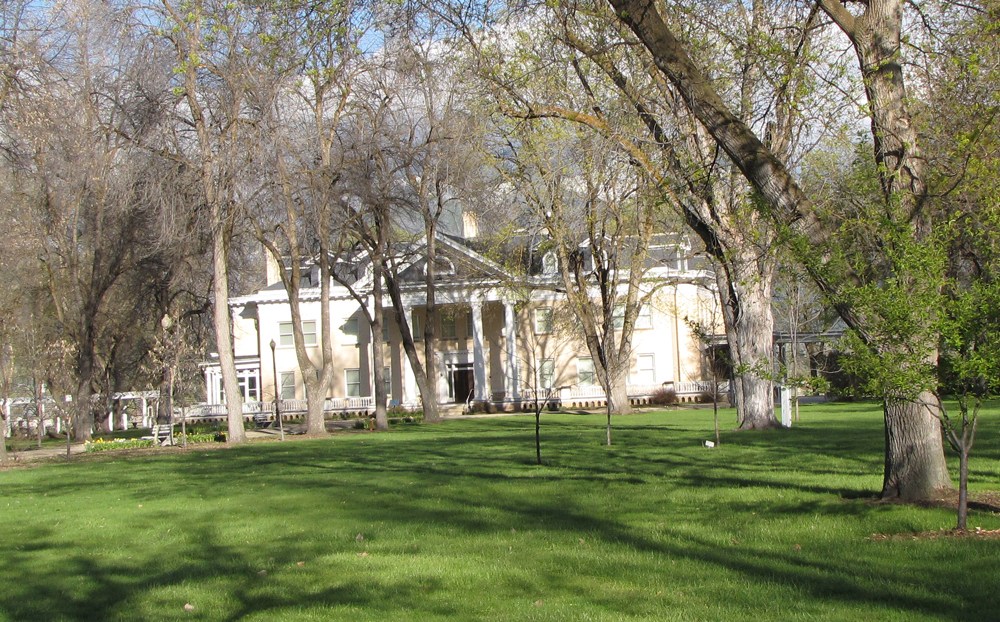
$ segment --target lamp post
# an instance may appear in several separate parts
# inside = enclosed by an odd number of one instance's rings
[[[281,440],[285,441],[279,403],[280,392],[280,388],[278,384],[278,380],[276,364],[276,357],[275,353],[276,347],[276,342],[272,339],[269,344],[272,354],[272,365],[274,388],[274,404],[275,414],[278,422]]]

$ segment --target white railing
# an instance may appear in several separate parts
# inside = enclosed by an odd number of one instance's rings
[[[672,383],[633,385],[627,385],[626,390],[628,398],[634,402],[644,403],[661,389],[673,390],[681,402],[694,402],[702,393],[712,393],[712,381],[688,381]],[[550,400],[559,400],[565,406],[597,404],[607,399],[605,393],[599,385],[574,385],[553,393]],[[544,400],[548,394],[548,390],[521,389],[521,400],[532,402],[536,399]],[[727,381],[719,383],[718,389],[720,394],[727,394],[730,386]]]
[[[349,412],[365,413],[374,410],[374,397],[353,397],[349,398],[327,398],[324,403],[324,413],[334,412],[338,413]],[[206,420],[223,419],[229,415],[225,404],[201,404],[188,410],[188,419]],[[274,401],[248,401],[243,403],[242,410],[245,418],[252,418],[260,415],[274,417]],[[308,410],[308,400],[281,400],[278,404],[283,417],[294,414],[296,415],[304,413]]]
[[[606,395],[600,385],[575,385],[570,388],[569,392],[571,398],[602,398]]]
[[[336,411],[365,411],[374,409],[374,397],[350,397],[348,398],[327,398],[324,408],[325,412]]]

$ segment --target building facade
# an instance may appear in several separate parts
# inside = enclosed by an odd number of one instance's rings
[[[555,257],[524,244],[523,259],[501,265],[479,241],[441,234],[437,240],[436,303],[438,307],[437,353],[432,365],[438,375],[438,402],[444,404],[488,403],[509,409],[559,386],[563,401],[597,404],[603,397],[583,335],[565,300]],[[641,308],[634,331],[632,363],[628,380],[630,396],[646,396],[665,385],[680,393],[702,390],[706,372],[701,344],[688,325],[691,320],[714,328],[718,324],[717,297],[713,290],[714,276],[683,247],[683,240],[671,240],[657,246],[664,261],[648,269],[643,283],[648,300]],[[307,398],[293,343],[290,306],[276,266],[270,262],[266,286],[251,295],[230,299],[237,373],[244,400],[250,404],[272,402],[276,395],[291,408]],[[414,374],[407,360],[392,309],[387,307],[382,335],[372,335],[361,307],[346,286],[334,284],[330,291],[331,335],[335,374],[327,399],[334,410],[370,410],[372,394],[371,340],[378,339],[383,345],[389,406],[418,407],[420,399]],[[418,259],[400,274],[405,312],[415,339],[421,340],[427,318],[423,265]],[[303,337],[309,354],[318,363],[322,338],[318,271],[313,269],[300,292]],[[221,405],[224,399],[218,363],[204,363],[207,405]],[[341,273],[358,275],[347,279],[355,292],[364,292],[370,272],[361,261],[337,266]]]

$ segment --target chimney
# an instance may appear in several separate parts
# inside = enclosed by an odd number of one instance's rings
[[[476,216],[474,213],[467,211],[463,211],[462,216],[462,226],[463,230],[462,237],[466,239],[473,239],[478,237],[478,225]]]
[[[265,248],[264,250],[265,260],[265,287],[281,282],[281,275],[280,271],[281,267],[278,262],[276,262],[271,252]]]

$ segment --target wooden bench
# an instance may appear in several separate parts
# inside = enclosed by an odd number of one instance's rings
[[[161,446],[173,445],[173,426],[168,424],[162,425],[154,425],[151,429],[151,435],[142,437],[143,440],[154,440],[155,443]]]

